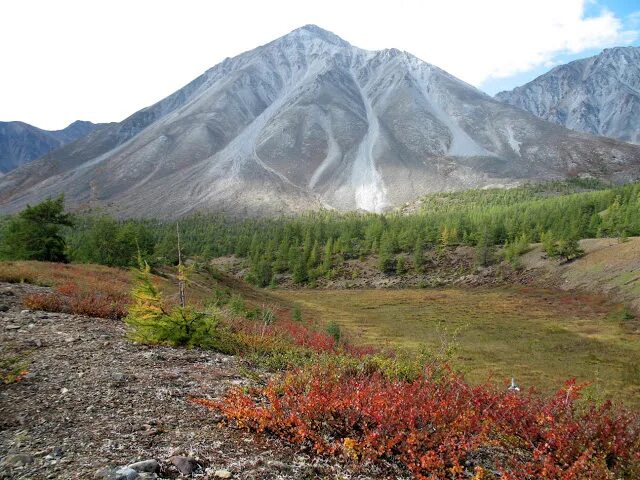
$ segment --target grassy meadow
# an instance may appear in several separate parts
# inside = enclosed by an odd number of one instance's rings
[[[479,289],[336,290],[332,291],[304,290],[275,291],[274,295],[284,300],[298,304],[305,315],[321,321],[338,323],[351,337],[364,344],[405,348],[417,352],[425,349],[435,354],[451,353],[451,364],[475,383],[490,378],[494,381],[506,383],[513,375],[524,389],[532,386],[543,391],[557,390],[565,380],[574,377],[582,382],[591,381],[594,385],[587,390],[598,400],[611,398],[635,406],[640,405],[640,335],[636,320],[625,319],[623,308],[605,302],[601,297],[527,288],[485,290]]]

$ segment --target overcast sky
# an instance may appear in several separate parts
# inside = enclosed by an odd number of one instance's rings
[[[522,84],[559,63],[597,53],[603,48],[616,45],[638,45],[640,37],[640,2],[636,0],[431,0],[397,0],[391,1],[325,0],[310,2],[295,0],[227,0],[223,1],[177,0],[4,0],[0,2],[0,121],[21,120],[46,129],[62,128],[77,118],[97,122],[119,121],[143,107],[155,103],[225,58],[268,42],[304,24],[313,23],[331,31],[357,46],[368,49],[397,48],[407,51],[492,94]]]

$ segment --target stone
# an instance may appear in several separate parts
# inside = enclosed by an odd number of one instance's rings
[[[13,324],[9,324],[5,326],[6,331],[7,330],[17,330],[21,328],[21,326],[19,325]]]
[[[7,288],[0,291],[0,295],[9,296],[15,296],[15,292],[9,288]]]
[[[118,480],[135,480],[139,478],[139,473],[135,470],[129,467],[121,467],[115,471],[116,475],[120,475],[121,476]]]
[[[169,460],[178,470],[181,474],[187,475],[191,474],[198,466],[198,463],[193,459],[189,457],[181,456],[172,456]]]
[[[22,453],[15,454],[10,454],[6,456],[3,462],[4,466],[15,467],[22,467],[27,465],[33,463],[34,459],[31,455]]]
[[[111,468],[113,467],[104,467],[96,472],[94,476],[96,479],[105,480],[139,480],[139,474],[134,470],[127,467]]]
[[[219,478],[228,479],[232,477],[232,473],[229,471],[225,469],[219,469],[214,472],[214,477]]]
[[[9,306],[5,304],[0,304],[0,312],[7,312],[9,310]]]
[[[286,471],[291,469],[291,467],[283,462],[275,460],[270,460],[266,463],[270,468],[275,469],[281,471]]]
[[[27,309],[23,310],[20,313],[23,315],[29,314],[30,312],[30,310],[25,310]]]
[[[128,467],[138,472],[148,472],[153,473],[158,471],[160,467],[159,463],[154,459],[149,459],[130,464]]]

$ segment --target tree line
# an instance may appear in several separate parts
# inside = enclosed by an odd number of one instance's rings
[[[382,214],[315,212],[295,217],[238,219],[216,214],[197,214],[180,220],[179,227],[184,252],[190,257],[206,260],[231,254],[246,259],[250,269],[249,279],[256,285],[268,286],[278,274],[290,274],[296,283],[312,282],[319,277],[334,275],[336,267],[346,260],[377,255],[379,269],[390,273],[422,268],[426,252],[461,245],[475,246],[479,252],[500,244],[515,255],[531,242],[542,242],[550,254],[571,247],[578,239],[597,237],[621,237],[640,235],[640,182],[611,188],[590,180],[576,180],[504,189],[491,189],[427,195],[412,213],[399,212]],[[98,263],[122,267],[135,265],[138,253],[152,265],[177,263],[175,222],[145,219],[118,220],[102,214],[71,216],[64,212],[63,197],[26,209],[16,216],[0,220],[1,256],[6,259],[31,259]]]

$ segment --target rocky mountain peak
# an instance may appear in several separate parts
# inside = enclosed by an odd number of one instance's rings
[[[321,208],[383,212],[430,192],[489,186],[510,186],[519,182],[562,178],[568,175],[593,175],[616,181],[630,180],[640,175],[640,147],[568,131],[494,99],[444,71],[396,48],[372,52],[361,49],[314,25],[307,25],[263,46],[224,61],[173,94],[117,123],[98,131],[0,179],[0,205],[8,212],[63,191],[71,207],[107,205],[121,215],[175,217],[199,211],[214,211],[237,215],[280,215]]]
[[[497,94],[496,99],[527,111],[541,118],[577,131],[609,137],[633,143],[640,143],[640,47],[617,47],[603,50],[599,55],[571,62],[565,65],[557,66],[547,73],[520,87]]]

